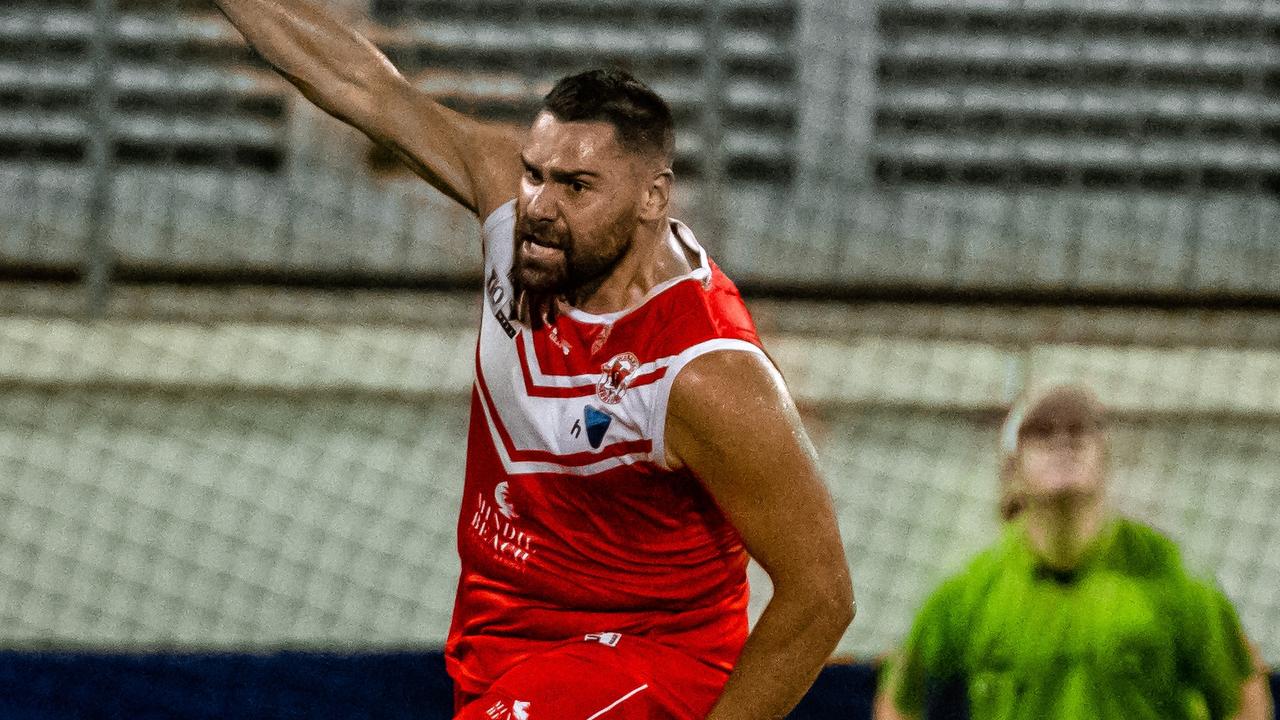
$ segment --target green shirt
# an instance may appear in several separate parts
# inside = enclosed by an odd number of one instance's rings
[[[965,571],[944,583],[930,597],[919,614],[897,667],[897,705],[906,712],[921,713],[928,693],[938,687],[962,687],[967,694],[972,720],[1060,719],[1170,720],[1229,717],[1238,709],[1240,685],[1252,669],[1235,610],[1217,589],[1188,575],[1172,542],[1146,526],[1119,518],[1109,524],[1072,574],[1056,573],[1044,567],[1031,552],[1022,523],[1009,523],[998,543],[974,559]]]

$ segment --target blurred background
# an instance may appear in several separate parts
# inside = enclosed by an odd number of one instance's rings
[[[648,81],[671,102],[678,122],[677,212],[736,280],[805,413],[835,495],[858,594],[859,616],[838,649],[864,669],[900,641],[925,594],[995,536],[996,427],[1011,400],[1030,386],[1073,379],[1093,384],[1114,412],[1115,504],[1178,540],[1191,567],[1221,584],[1271,665],[1280,657],[1280,0],[335,0],[329,5],[374,40],[415,84],[456,109],[524,126],[555,78],[596,65],[621,65]],[[205,0],[8,0],[0,10],[0,646],[14,663],[125,653],[137,659],[167,653],[245,657],[275,653],[430,653],[444,642],[458,566],[453,545],[479,288],[478,223],[357,133],[312,108],[250,51]],[[753,570],[753,614],[768,597],[767,579]],[[0,683],[32,693],[22,673],[0,672]]]

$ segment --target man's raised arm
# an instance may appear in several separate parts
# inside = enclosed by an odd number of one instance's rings
[[[512,131],[449,110],[412,86],[374,45],[330,13],[303,0],[213,0],[258,53],[321,109],[353,126],[400,156],[414,171],[432,185],[482,218],[515,195],[521,173],[519,137]]]

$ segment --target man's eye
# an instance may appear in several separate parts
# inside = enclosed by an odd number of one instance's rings
[[[531,168],[527,168],[525,172],[525,176],[531,183],[538,184],[543,180],[540,172]]]
[[[1019,434],[1023,437],[1027,438],[1040,439],[1047,438],[1053,434],[1054,429],[1051,425],[1032,422],[1024,425],[1020,430]]]
[[[577,194],[585,191],[587,187],[583,182],[575,180],[568,182],[568,187],[571,192]]]

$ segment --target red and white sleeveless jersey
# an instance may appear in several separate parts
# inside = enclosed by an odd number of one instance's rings
[[[746,637],[747,557],[739,536],[699,480],[687,471],[672,471],[665,462],[664,438],[667,403],[673,380],[684,365],[706,352],[728,350],[762,353],[754,325],[734,285],[711,263],[686,226],[673,220],[670,230],[701,262],[690,274],[659,284],[636,307],[604,316],[564,307],[555,322],[534,330],[512,318],[512,286],[514,201],[495,211],[484,223],[485,289],[468,439],[465,486],[458,527],[461,574],[446,654],[451,675],[462,692],[480,693],[509,668],[531,654],[594,632],[633,633],[688,652],[728,675]]]

